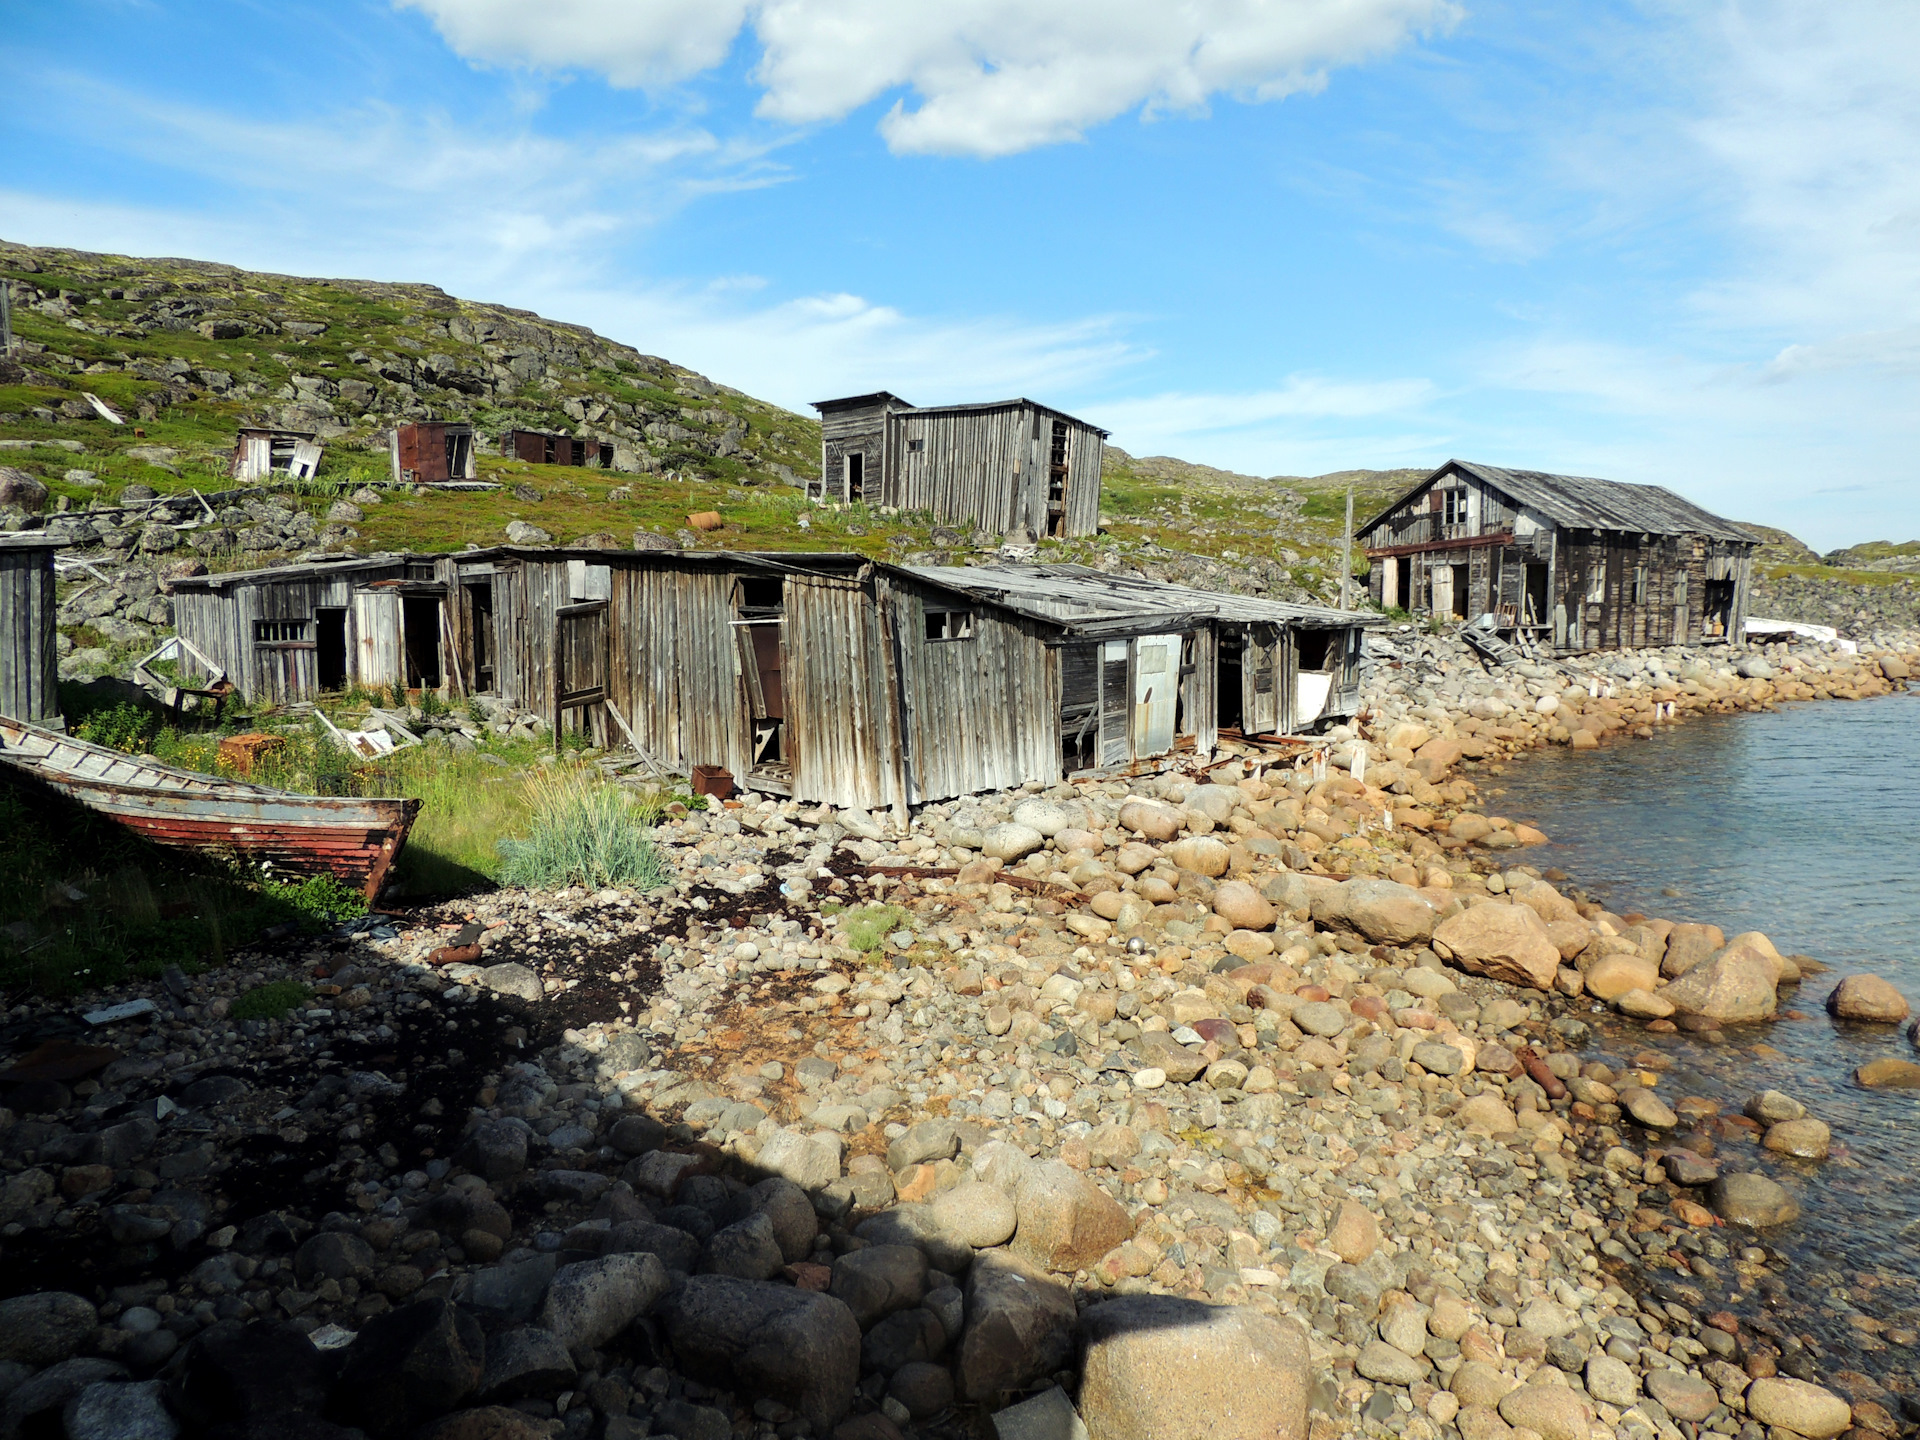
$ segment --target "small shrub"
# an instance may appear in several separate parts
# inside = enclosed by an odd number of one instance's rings
[[[255,987],[241,994],[230,1007],[229,1018],[236,1020],[254,1020],[277,1019],[310,1001],[312,992],[305,986],[293,981],[279,981]]]
[[[532,829],[525,839],[502,840],[498,846],[503,860],[499,878],[503,884],[536,889],[553,889],[576,883],[590,887],[629,886],[648,891],[666,882],[666,868],[649,834],[648,813],[617,786],[595,781],[575,770],[541,775],[531,783]]]
[[[843,932],[850,947],[864,953],[870,953],[880,949],[889,934],[906,926],[910,919],[908,912],[896,906],[882,905],[869,905],[857,911],[849,912],[843,923]]]
[[[158,715],[134,702],[121,702],[108,708],[94,711],[78,721],[74,731],[77,737],[96,744],[132,753],[142,753],[151,745],[160,728]]]
[[[367,913],[368,905],[361,893],[329,874],[318,874],[302,881],[270,882],[263,887],[269,894],[297,910],[308,928],[326,928]]]

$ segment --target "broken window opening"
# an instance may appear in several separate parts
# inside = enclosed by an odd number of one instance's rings
[[[1335,654],[1334,641],[1338,632],[1330,630],[1301,630],[1296,633],[1297,668],[1302,671],[1326,672]]]
[[[272,648],[309,645],[309,621],[289,619],[257,620],[254,626],[255,645]]]
[[[929,641],[941,641],[970,639],[974,637],[974,612],[970,609],[956,609],[938,610],[930,609],[925,612],[925,638]]]

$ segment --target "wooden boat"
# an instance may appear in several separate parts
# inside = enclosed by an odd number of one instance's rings
[[[0,716],[0,762],[162,845],[266,864],[277,874],[300,876],[329,873],[374,900],[416,817],[420,803],[417,799],[308,796],[179,769]]]

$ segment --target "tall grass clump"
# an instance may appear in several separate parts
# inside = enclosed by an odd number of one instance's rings
[[[649,832],[656,812],[615,785],[596,781],[577,769],[539,776],[529,787],[533,821],[527,838],[499,841],[502,862],[498,878],[503,884],[533,889],[553,889],[575,884],[596,888],[622,885],[648,891],[665,883],[669,875]]]

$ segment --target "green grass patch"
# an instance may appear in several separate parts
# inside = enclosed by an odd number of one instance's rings
[[[236,1021],[279,1019],[294,1010],[305,1006],[312,998],[311,989],[295,981],[278,981],[254,987],[244,992],[233,1001],[228,1016]]]
[[[1915,575],[1889,571],[1844,569],[1821,564],[1783,564],[1762,567],[1761,573],[1767,578],[1776,580],[1789,577],[1870,586],[1890,586],[1914,583]]]
[[[526,837],[500,841],[502,882],[532,889],[554,889],[576,884],[596,888],[627,886],[647,891],[659,887],[669,875],[650,833],[660,810],[621,788],[574,768],[541,775],[531,785],[532,824]]]
[[[846,913],[842,920],[842,930],[847,946],[865,954],[870,954],[881,949],[889,935],[901,929],[910,927],[911,915],[900,907],[888,905],[869,905]]]

